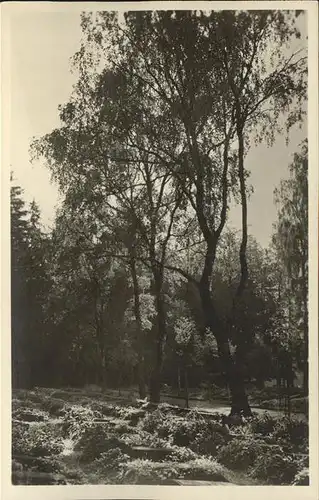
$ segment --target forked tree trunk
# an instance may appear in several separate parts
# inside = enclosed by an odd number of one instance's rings
[[[217,316],[212,299],[211,298],[209,288],[202,285],[200,291],[202,306],[205,317],[206,324],[212,332],[216,340],[217,344],[218,352],[222,367],[224,371],[225,378],[231,394],[231,415],[240,414],[247,416],[251,416],[252,414],[245,389],[244,376],[240,360],[241,359],[235,360],[230,351],[229,341],[224,332]]]

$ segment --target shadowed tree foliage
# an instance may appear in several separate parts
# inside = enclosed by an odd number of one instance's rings
[[[284,308],[287,321],[290,348],[299,351],[299,362],[303,368],[303,379],[304,390],[307,395],[308,388],[308,151],[307,140],[300,145],[300,151],[296,152],[293,161],[290,166],[290,178],[281,182],[275,193],[275,197],[278,207],[278,220],[275,226],[273,241],[277,256],[280,261],[282,270]],[[302,331],[302,337],[299,336]]]

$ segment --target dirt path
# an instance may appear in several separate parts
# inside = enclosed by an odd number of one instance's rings
[[[219,400],[212,401],[196,399],[189,399],[189,407],[192,409],[198,409],[206,412],[213,413],[219,413],[227,415],[230,413],[231,407],[225,401]],[[252,411],[258,414],[263,414],[266,412],[273,417],[277,417],[284,416],[284,410],[279,410],[265,409],[253,406],[251,406]],[[185,403],[183,399],[174,397],[175,396],[162,395],[162,402],[166,402],[175,405],[184,407]],[[292,414],[301,420],[306,421],[307,417],[301,413]]]

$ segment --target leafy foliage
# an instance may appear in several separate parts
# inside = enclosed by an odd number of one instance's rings
[[[264,455],[264,449],[260,443],[251,438],[247,440],[238,439],[234,439],[229,443],[219,449],[217,455],[217,460],[221,463],[233,469],[238,470],[246,470],[254,464],[257,458],[260,454]]]
[[[88,407],[78,406],[74,405],[66,409],[63,418],[63,429],[66,435],[70,436],[72,438],[78,438],[90,428],[94,423],[94,419],[100,415],[97,412]]]
[[[92,463],[92,468],[97,469],[103,472],[113,471],[121,468],[122,464],[128,461],[129,455],[123,453],[122,449],[118,448],[112,448],[107,451],[102,453],[101,453],[99,457],[95,459]]]
[[[107,452],[116,448],[120,448],[124,452],[130,449],[127,445],[109,432],[109,430],[102,425],[93,425],[86,429],[76,444],[75,449],[81,452],[81,461],[85,462],[89,462],[99,457],[103,453]]]
[[[22,455],[39,456],[39,457],[59,454],[62,450],[63,446],[61,437],[59,437],[47,427],[41,426],[32,426],[28,428],[20,424],[13,424],[12,432],[13,454]]]
[[[277,420],[277,421],[273,431],[273,436],[279,441],[286,441],[294,445],[301,445],[306,447],[308,442],[308,424],[305,422],[296,418],[286,418],[288,417]]]
[[[279,453],[270,452],[269,454],[261,455],[257,456],[255,463],[251,471],[251,476],[262,480],[266,483],[277,485],[291,484],[298,470],[298,466],[296,462],[292,457]]]

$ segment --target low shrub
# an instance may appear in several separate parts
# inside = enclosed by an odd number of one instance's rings
[[[299,453],[297,454],[292,454],[298,465],[298,470],[308,469],[309,467],[309,453],[303,454],[299,454]]]
[[[261,480],[267,484],[280,485],[287,485],[292,483],[298,471],[298,463],[290,456],[285,455],[281,453],[275,453],[269,452],[266,454],[257,456],[256,460],[250,471],[250,475],[254,478]]]
[[[309,470],[308,468],[304,468],[295,475],[292,485],[309,485]]]
[[[223,481],[227,481],[227,474],[224,467],[219,464],[214,460],[206,458],[196,458],[186,463],[161,463],[143,459],[136,459],[124,465],[121,472],[121,479],[123,484],[161,484],[170,480],[178,478]]]
[[[70,437],[73,439],[77,439],[89,428],[94,424],[94,419],[102,416],[99,413],[87,407],[77,405],[73,405],[65,409],[63,420],[63,431],[65,435]]]
[[[143,446],[157,448],[162,448],[169,447],[170,445],[169,441],[159,437],[157,433],[151,434],[141,429],[136,429],[136,433],[130,433],[121,436],[121,441],[130,447]]]
[[[208,436],[205,431],[202,433],[198,433],[194,441],[190,446],[194,450],[202,455],[206,455],[215,456],[217,455],[219,449],[227,443],[226,437],[220,433],[212,431]]]
[[[152,412],[148,412],[140,422],[139,425],[140,428],[150,433],[158,432],[160,428],[163,428],[167,419],[167,415],[158,409],[157,409]]]
[[[260,434],[264,436],[271,434],[274,430],[277,420],[266,412],[264,414],[256,416],[253,417],[249,422],[250,427],[253,433]]]
[[[215,460],[211,458],[203,457],[199,457],[201,458],[196,458],[190,461],[186,464],[180,464],[180,470],[183,474],[184,478],[191,479],[202,480],[223,481],[227,482],[227,474],[224,466],[219,463]]]
[[[27,428],[24,426],[14,424],[12,428],[12,451],[13,455],[47,456],[59,454],[63,449],[63,444],[62,439],[54,434],[50,429],[45,426],[32,426]]]
[[[131,433],[133,428],[131,427],[133,426],[129,425],[126,421],[124,421],[116,424],[113,429],[116,434],[121,434],[119,435],[127,434]]]
[[[21,461],[27,470],[32,471],[38,472],[55,473],[61,473],[61,465],[60,461],[55,458],[49,457],[43,457],[35,456],[33,459],[29,456],[27,456],[27,460],[24,461],[24,457],[21,457]]]
[[[13,398],[11,402],[11,406],[12,412],[17,409],[23,407],[27,407],[27,402],[25,401],[21,401],[21,400],[17,398]]]
[[[122,452],[122,448],[117,447],[108,450],[108,451],[101,453],[99,457],[95,459],[92,463],[92,468],[100,472],[106,471],[104,472],[119,470],[123,464],[125,464],[129,460],[130,456]]]
[[[18,407],[12,411],[12,418],[18,420],[28,422],[39,422],[47,420],[49,416],[45,411],[38,409],[31,408],[25,407]]]
[[[188,413],[187,418],[180,416],[176,416],[169,413],[164,413],[156,409],[153,413],[148,413],[139,425],[139,428],[153,434],[157,434],[160,438],[165,440],[174,445],[182,447],[191,447],[194,451],[207,454],[215,454],[218,446],[225,443],[226,436],[217,430],[216,422],[203,419],[195,410]],[[216,419],[221,418],[216,415]]]
[[[158,430],[159,436],[163,437],[167,437],[171,439],[172,443],[178,446],[188,446],[193,443],[198,435],[200,429],[199,422],[197,422],[191,418],[187,420],[183,418],[172,418],[166,420],[166,422],[161,425]]]
[[[99,457],[103,453],[107,452],[115,447],[121,449],[124,453],[130,450],[130,446],[113,435],[109,433],[105,426],[95,425],[86,429],[76,444],[74,449],[81,452],[80,460],[83,462],[89,462]]]
[[[120,417],[122,408],[120,406],[102,402],[95,402],[91,404],[91,410],[97,412],[103,416],[109,416]]]
[[[274,438],[282,441],[286,441],[294,445],[299,445],[306,446],[308,443],[308,423],[298,419],[294,418],[283,417],[283,418],[277,420],[273,433]]]
[[[178,477],[178,470],[171,465],[161,464],[144,459],[138,459],[127,462],[119,474],[120,481],[124,484],[160,484],[164,481]]]
[[[195,452],[188,448],[184,447],[179,447],[175,445],[170,448],[173,450],[170,456],[171,460],[175,462],[187,462],[194,459],[198,458],[197,454]]]
[[[128,421],[133,425],[137,425],[138,421],[145,417],[146,413],[145,410],[137,408],[131,407],[124,407],[120,409],[119,414],[120,418],[121,418]]]
[[[67,406],[64,400],[62,399],[47,397],[43,402],[43,408],[48,412],[50,416],[55,417],[59,417],[64,416],[64,415],[67,410]]]
[[[258,456],[259,456],[264,454],[264,447],[260,442],[256,441],[251,438],[246,440],[238,439],[234,439],[227,444],[219,448],[217,454],[217,460],[222,464],[232,469],[239,470],[246,470],[254,464]]]
[[[13,458],[11,465],[12,471],[21,472],[24,470],[23,464],[22,464],[16,460],[14,459]]]
[[[21,401],[22,402],[27,403],[29,407],[39,407],[43,401],[44,397],[45,399],[45,394],[42,392],[37,390],[17,389],[12,392],[13,399],[17,399]]]

